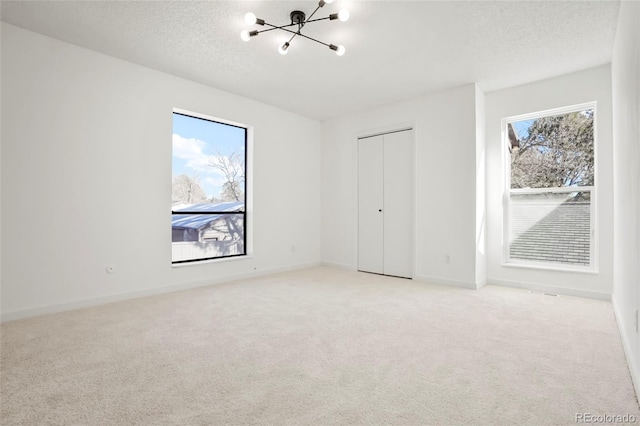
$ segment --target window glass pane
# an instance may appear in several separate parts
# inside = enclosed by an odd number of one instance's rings
[[[506,131],[507,137],[506,142],[510,159],[508,216],[508,231],[505,235],[507,247],[507,261],[522,264],[574,265],[580,267],[592,267],[594,240],[594,209],[592,203],[595,179],[594,142],[594,107],[587,107],[573,111],[552,114],[542,113],[537,117],[508,122]]]
[[[592,109],[508,123],[508,146],[511,156],[511,165],[510,188],[545,188],[575,186],[594,186],[594,139],[593,124],[594,114]]]
[[[172,256],[173,262],[189,261],[195,259],[207,259],[245,254],[244,221],[244,214],[172,214]]]
[[[591,214],[591,194],[589,190],[584,192],[517,194],[510,194],[510,229],[509,242],[510,258],[528,261],[546,262],[577,265],[589,265],[591,244],[590,232]]]
[[[245,254],[244,215],[229,215],[224,213],[245,211],[246,176],[246,129],[206,119],[194,117],[174,112],[173,116],[172,195],[172,234],[173,262],[207,259]]]

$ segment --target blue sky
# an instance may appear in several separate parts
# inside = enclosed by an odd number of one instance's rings
[[[206,120],[186,116],[173,113],[173,153],[172,160],[174,177],[184,174],[190,177],[198,176],[200,185],[208,196],[218,196],[226,179],[220,171],[210,165],[212,159],[216,153],[227,156],[234,152],[241,153],[244,157],[245,129]]]
[[[514,122],[511,123],[518,138],[519,139],[521,140],[527,137],[529,133],[529,129],[535,120],[536,119],[533,119],[529,120],[525,120]]]

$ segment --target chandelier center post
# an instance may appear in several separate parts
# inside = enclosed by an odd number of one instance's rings
[[[294,24],[301,25],[305,23],[306,18],[306,14],[304,12],[297,10],[295,10],[290,13],[291,23]]]

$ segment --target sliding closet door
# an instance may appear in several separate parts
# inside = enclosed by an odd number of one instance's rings
[[[358,270],[382,274],[383,270],[383,192],[384,188],[383,179],[383,136],[377,136],[358,140],[358,157],[359,161],[358,174],[359,189],[358,198]]]
[[[413,167],[412,130],[384,134],[383,154],[384,169],[383,246],[383,274],[411,278],[413,266],[413,189],[412,180]]]

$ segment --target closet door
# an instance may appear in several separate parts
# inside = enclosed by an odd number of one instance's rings
[[[409,278],[412,278],[413,262],[413,184],[413,164],[412,131],[408,130],[384,135],[383,153],[384,173],[383,242],[383,274]]]
[[[383,136],[376,136],[358,140],[358,270],[382,274],[383,270],[383,192],[384,188],[383,175],[384,168],[383,157]]]

